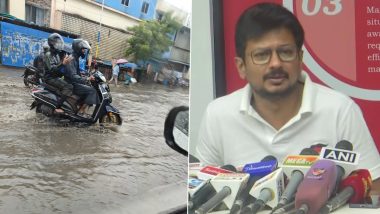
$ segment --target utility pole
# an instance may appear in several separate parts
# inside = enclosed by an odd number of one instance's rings
[[[97,42],[96,49],[95,58],[97,58],[99,53],[100,44],[101,34],[102,18],[104,7],[104,0],[102,2],[101,12],[100,14],[99,27],[97,35]]]

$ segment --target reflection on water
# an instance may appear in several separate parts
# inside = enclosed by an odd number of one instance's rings
[[[135,208],[127,207],[132,201],[135,207],[139,207],[137,200],[145,201],[144,206],[155,206],[156,211],[160,209],[154,202],[156,196],[152,192],[160,187],[165,189],[159,197],[165,197],[165,191],[174,200],[173,205],[182,199],[186,202],[186,192],[187,158],[170,149],[164,142],[163,133],[163,126],[166,115],[173,106],[188,105],[188,91],[180,88],[174,90],[165,88],[157,84],[112,87],[113,105],[122,112],[123,126],[106,128],[98,125],[86,126],[82,124],[69,124],[55,121],[28,109],[32,101],[27,89],[23,85],[19,72],[1,70],[0,76],[0,130],[0,213],[136,213]],[[178,194],[170,194],[173,190],[173,183]],[[170,199],[167,204],[161,204],[162,208],[170,204]]]

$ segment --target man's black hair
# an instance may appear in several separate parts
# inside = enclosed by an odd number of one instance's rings
[[[282,6],[278,4],[272,3],[259,3],[245,10],[239,19],[236,25],[235,32],[235,43],[236,53],[239,58],[245,59],[245,50],[247,42],[252,39],[258,39],[268,32],[276,29],[285,28],[289,30],[293,35],[298,49],[301,49],[304,41],[304,31],[300,23],[296,17],[288,10]]]

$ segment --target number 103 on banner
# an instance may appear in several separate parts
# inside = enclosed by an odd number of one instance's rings
[[[303,60],[306,68],[328,86],[343,92],[352,97],[365,100],[380,101],[380,1],[376,0],[283,0],[283,5],[291,11],[297,16],[304,28],[305,32],[304,59]]]

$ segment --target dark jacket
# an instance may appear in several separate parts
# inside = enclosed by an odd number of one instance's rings
[[[66,71],[64,77],[66,82],[73,84],[86,84],[86,78],[81,77],[79,69],[79,57],[74,54],[73,55],[73,60],[71,60],[71,62],[66,65]]]
[[[58,54],[53,54],[52,52],[48,51],[44,56],[44,70],[45,72],[44,77],[46,80],[51,79],[59,78],[63,76],[65,72],[65,67],[62,63],[60,59]]]

